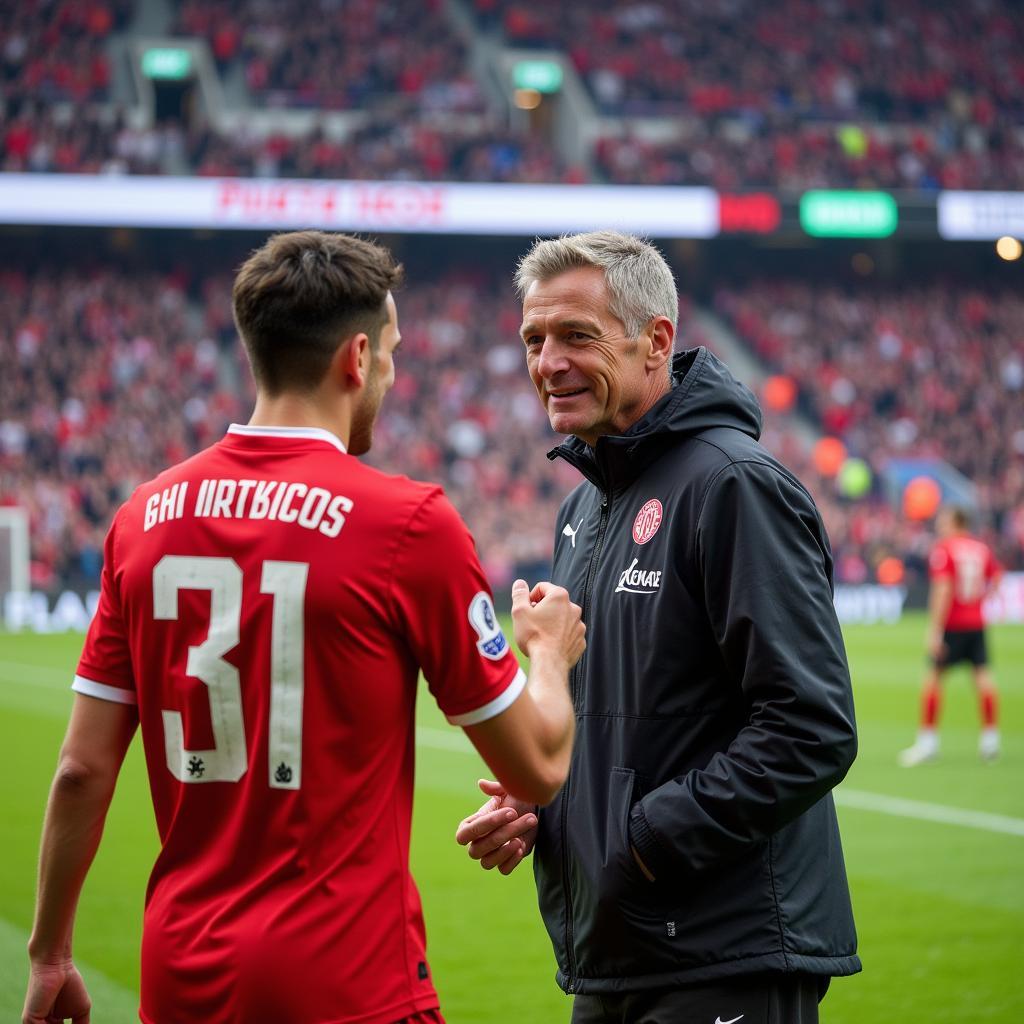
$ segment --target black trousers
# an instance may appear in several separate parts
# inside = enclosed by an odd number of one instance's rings
[[[818,1005],[828,987],[829,978],[797,974],[777,974],[725,979],[715,983],[630,993],[578,995],[574,999],[572,1024],[735,1024],[819,1024]]]

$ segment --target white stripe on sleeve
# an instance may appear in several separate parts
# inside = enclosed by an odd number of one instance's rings
[[[75,675],[72,686],[73,691],[89,696],[113,702],[133,705],[137,704],[137,698],[133,691],[118,687],[112,686],[88,679],[79,675]]]
[[[481,707],[466,713],[454,716],[446,716],[449,723],[453,725],[462,726],[478,724],[496,716],[509,707],[517,698],[526,686],[527,676],[520,667],[516,674],[504,691],[500,695]]]

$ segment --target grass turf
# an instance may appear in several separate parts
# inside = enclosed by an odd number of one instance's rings
[[[1024,987],[1017,974],[1024,942],[1024,836],[885,814],[843,804],[840,789],[840,816],[865,973],[834,982],[821,1012],[824,1024],[861,1024],[866,1021],[1009,1022],[1024,1019]],[[537,914],[529,866],[508,878],[482,872],[452,842],[455,825],[480,802],[474,782],[485,770],[456,730],[448,728],[425,692],[419,708],[420,738],[412,865],[425,902],[433,974],[450,1024],[490,1024],[526,1018],[543,1024],[568,1020],[570,1001],[555,988],[553,958]],[[924,622],[911,616],[897,626],[851,627],[846,634],[855,684],[861,739],[861,754],[845,785],[847,789],[1024,819],[1024,792],[1020,784],[1024,753],[1024,628],[1003,626],[992,631],[993,662],[1002,693],[1003,759],[991,766],[976,759],[977,712],[965,671],[950,673],[942,732],[942,760],[910,771],[896,768],[894,755],[914,737]],[[4,853],[0,861],[0,1020],[16,1020],[20,1011],[26,967],[24,945],[31,919],[36,851],[45,798],[71,700],[68,686],[82,638],[0,634],[0,749],[5,754],[0,786],[4,816]],[[157,843],[140,750],[135,743],[123,772],[101,848],[82,897],[74,948],[95,1000],[94,1019],[109,1024],[134,1021],[142,897]]]

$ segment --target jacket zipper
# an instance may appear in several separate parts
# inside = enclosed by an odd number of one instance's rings
[[[569,975],[567,982],[567,991],[570,995],[575,991],[577,979],[574,946],[573,909],[569,873],[569,861],[565,837],[568,829],[568,800],[563,797],[561,811],[562,858],[563,887],[565,892],[566,910],[565,940]],[[611,498],[608,492],[602,495],[598,534],[587,572],[581,606],[582,619],[585,623],[597,566],[601,555],[610,514]],[[581,667],[579,663],[573,668],[571,692],[574,709],[578,712],[580,705]],[[568,792],[569,779],[566,784],[566,796]]]

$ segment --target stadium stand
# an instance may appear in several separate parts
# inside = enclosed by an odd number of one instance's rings
[[[2,96],[9,116],[12,107],[66,101],[80,102],[101,100],[107,97],[111,71],[104,43],[111,34],[125,27],[134,9],[134,0],[25,0],[17,4],[5,5],[3,25],[0,29],[0,69],[2,73]]]
[[[802,124],[792,115],[772,116],[755,126],[746,124],[678,126],[674,141],[650,141],[636,135],[628,126],[622,135],[603,135],[596,143],[594,153],[598,174],[614,184],[706,185],[725,190],[768,187],[792,190],[831,188],[935,189],[940,188],[1007,188],[1024,179],[1024,146],[1018,131],[992,131],[985,139],[971,132],[900,129],[877,125],[864,128],[829,124]]]
[[[979,504],[993,519],[986,537],[1006,564],[1019,567],[1024,536],[1024,430],[1020,414],[1024,389],[1024,363],[1019,340],[1024,329],[1024,303],[1015,292],[972,285],[843,288],[792,281],[762,281],[739,289],[721,288],[714,306],[767,365],[797,381],[801,405],[826,433],[843,439],[849,451],[871,463],[877,475],[892,458],[929,457],[946,460],[979,488]],[[836,501],[835,488],[807,465],[800,468],[824,507],[834,547],[855,574],[861,572],[856,559],[862,559],[870,573],[887,554],[922,556],[925,552],[923,531],[894,512],[879,494],[862,508]]]
[[[44,591],[62,585],[97,583],[103,537],[115,508],[139,482],[215,439],[227,418],[237,415],[240,399],[219,389],[217,344],[189,327],[190,312],[182,284],[170,276],[144,272],[130,275],[109,270],[90,273],[50,270],[33,274],[4,270],[0,290],[0,359],[6,369],[0,378],[0,504],[23,504],[30,512],[33,586]]]
[[[842,0],[826,5],[793,0],[767,8],[746,2],[604,5],[588,0],[564,9],[500,0],[475,0],[477,36],[438,2],[348,0],[322,4],[318,17],[298,17],[294,4],[189,0],[172,8],[171,35],[205,41],[221,79],[242,77],[247,102],[259,109],[315,113],[315,124],[288,130],[228,131],[195,111],[176,123],[152,124],[110,93],[110,33],[130,30],[133,0],[23,4],[0,38],[5,129],[0,134],[0,168],[11,170],[281,176],[544,182],[597,180],[623,184],[707,184],[724,189],[758,187],[1015,188],[1024,177],[1024,31],[1012,0],[964,4],[940,14],[919,0],[897,9]],[[510,118],[509,98],[469,56],[475,38],[499,47],[551,49],[565,55],[592,97],[591,147],[583,160],[567,152],[561,139]],[[345,131],[323,131],[322,116],[340,112],[355,115]]]
[[[484,104],[479,85],[468,68],[465,43],[454,33],[439,0],[394,0],[386,4],[365,0],[320,4],[319,16],[298,16],[297,5],[267,3],[260,0],[187,0],[178,9],[176,34],[207,38],[220,68],[229,68],[235,60],[241,61],[250,94],[262,105],[325,109],[363,109],[386,103],[401,105],[403,114],[412,109],[438,109],[456,112],[482,112]]]
[[[726,191],[750,187],[1019,188],[1024,175],[1024,25],[1014,0],[985,0],[937,10],[921,0],[894,5],[786,0],[769,7],[742,0],[532,6],[510,1],[323,0],[312,18],[301,5],[254,0],[191,0],[166,6],[168,37],[201,40],[222,83],[239,83],[246,110],[275,116],[257,128],[225,130],[207,115],[153,118],[117,88],[115,60],[129,57],[111,41],[136,34],[136,0],[27,0],[0,27],[0,169],[7,171],[509,182],[707,184]],[[57,267],[47,271],[5,270],[0,305],[0,401],[0,501],[27,501],[33,516],[34,582],[43,589],[95,579],[102,528],[125,488],[217,437],[227,421],[246,415],[245,373],[234,362],[228,283],[146,271],[68,272]],[[889,458],[924,454],[946,460],[975,483],[991,541],[1009,566],[1024,565],[1024,436],[1020,423],[1024,303],[1007,290],[976,286],[864,286],[853,292],[786,279],[718,290],[711,305],[768,370],[793,377],[808,424],[840,438],[879,474]],[[542,460],[551,435],[521,368],[506,268],[476,268],[467,254],[461,268],[402,293],[403,371],[372,457],[386,468],[444,482],[477,535],[497,587],[517,564],[543,564],[551,551],[547,523],[571,479]],[[842,581],[869,580],[890,553],[920,569],[928,541],[924,529],[903,519],[877,487],[856,503],[838,495],[834,480],[817,472],[805,438],[785,418],[768,413],[765,430],[770,446],[810,484],[827,519]],[[582,162],[526,116],[516,117],[475,54],[554,51],[580,79],[589,97],[592,150]],[[704,341],[690,318],[686,342]]]
[[[217,440],[228,422],[249,417],[251,389],[230,318],[230,277],[214,277],[191,300],[182,278],[154,273],[129,274],[108,269],[95,272],[3,272],[0,305],[0,359],[9,370],[0,381],[0,504],[25,504],[31,516],[33,586],[43,590],[97,583],[104,533],[114,509],[136,485],[171,463]],[[495,585],[509,584],[516,566],[546,563],[550,550],[550,522],[568,485],[564,470],[551,470],[543,456],[553,437],[523,369],[517,335],[518,313],[509,296],[500,297],[493,279],[466,271],[402,292],[401,310],[404,339],[398,381],[377,432],[372,461],[384,468],[442,482],[473,527]]]
[[[1019,120],[1024,110],[1024,29],[1014,0],[937,7],[922,0],[868,4],[855,0],[789,0],[765,6],[752,0],[681,0],[673,3],[641,2],[612,6],[597,0],[580,0],[569,7],[520,3],[515,0],[473,0],[482,24],[500,31],[511,46],[555,48],[567,52],[604,112],[634,116],[675,115],[688,111],[710,118],[735,115],[757,118],[773,112],[813,119],[919,122],[949,112],[989,125],[1003,115]]]
[[[217,439],[228,422],[247,417],[253,392],[230,317],[230,276],[197,277],[107,268],[96,271],[4,271],[0,304],[0,359],[9,370],[0,379],[0,503],[26,503],[32,516],[32,580],[40,590],[95,583],[104,529],[114,508],[139,481]],[[1009,567],[1020,567],[1024,540],[1024,437],[1019,415],[1024,369],[1018,339],[1024,326],[1024,302],[1012,293],[981,288],[820,288],[788,279],[717,291],[714,311],[748,344],[767,369],[790,375],[799,385],[799,411],[868,462],[879,479],[889,458],[917,455],[945,458],[978,485],[979,503],[991,525],[986,535]],[[555,441],[523,369],[517,304],[499,267],[475,264],[468,255],[457,267],[411,284],[399,296],[403,344],[395,387],[379,424],[371,459],[380,468],[442,483],[473,529],[493,584],[500,589],[528,567],[543,573],[551,550],[550,525],[562,497],[576,482],[573,470],[543,458]],[[807,483],[823,511],[836,554],[837,578],[842,582],[872,581],[881,560],[894,555],[921,573],[930,537],[925,525],[907,521],[878,486],[857,501],[841,496],[834,480],[815,469],[809,440],[795,431],[789,416],[766,412],[765,442]],[[687,346],[707,342],[689,305],[681,311],[681,334]]]

